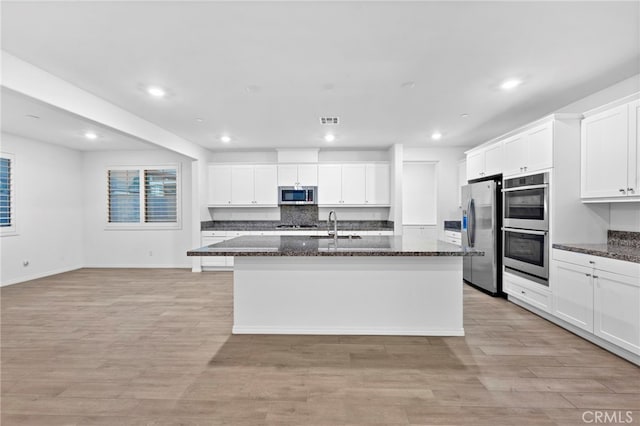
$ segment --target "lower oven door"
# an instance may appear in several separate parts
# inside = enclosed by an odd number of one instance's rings
[[[503,248],[503,266],[519,271],[547,280],[549,275],[549,261],[548,257],[549,251],[548,231],[527,230],[510,228],[503,228],[504,233]]]

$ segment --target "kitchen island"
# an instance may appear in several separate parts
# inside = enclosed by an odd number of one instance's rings
[[[316,236],[244,236],[186,252],[190,256],[234,256],[234,334],[321,334],[463,336],[462,256],[480,256],[484,253],[436,240],[403,239],[397,236],[367,236],[359,238],[331,238]]]

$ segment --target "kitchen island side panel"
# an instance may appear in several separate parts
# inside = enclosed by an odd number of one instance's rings
[[[234,271],[234,334],[312,334],[379,335],[463,336],[462,256],[406,257],[261,257],[236,257]]]

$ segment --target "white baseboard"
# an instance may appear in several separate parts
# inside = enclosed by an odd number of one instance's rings
[[[24,282],[46,277],[83,268],[83,266],[79,265],[75,265],[57,269],[34,274],[30,274],[17,277],[4,281],[0,282],[0,287],[2,287],[17,284]]]
[[[377,328],[373,329],[365,328],[320,328],[316,329],[306,328],[247,326],[237,326],[233,325],[232,334],[270,334],[293,335],[385,335],[408,336],[465,336],[464,329],[446,330],[427,330],[405,329],[391,329]]]
[[[164,264],[143,265],[139,264],[88,264],[83,266],[83,268],[116,268],[139,269],[191,269],[193,265],[189,264],[174,264],[170,265]]]

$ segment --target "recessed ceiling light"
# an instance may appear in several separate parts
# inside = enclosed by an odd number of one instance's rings
[[[87,139],[94,140],[98,138],[98,136],[95,132],[89,131],[88,131],[84,133],[84,135]]]
[[[415,82],[413,81],[408,81],[401,84],[402,89],[403,88],[414,88],[415,86]]]
[[[261,89],[261,87],[257,85],[248,85],[245,89],[247,93],[251,93],[250,94],[259,92]]]
[[[522,81],[518,79],[509,79],[505,81],[501,84],[500,88],[504,90],[510,90],[515,88],[521,85]]]
[[[461,114],[461,117],[464,118],[468,118],[469,116],[469,114],[468,113],[465,113]]]
[[[166,91],[162,88],[157,86],[149,86],[147,89],[147,93],[154,97],[161,98],[165,96],[166,95]]]
[[[198,117],[194,119],[196,120],[195,121],[199,123],[201,123],[205,120],[202,118]]]
[[[40,119],[40,116],[35,115],[31,114],[27,114],[26,116],[25,114],[25,117],[33,119]]]
[[[335,139],[335,135],[334,135],[330,133],[324,136],[324,140],[327,142],[333,142]]]
[[[230,136],[226,135],[224,135],[220,137],[220,141],[224,143],[229,143],[231,140]]]
[[[436,131],[437,132],[432,133],[431,138],[434,140],[440,140],[442,138],[442,134],[440,132]]]

